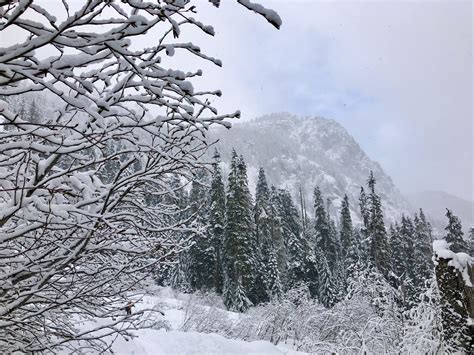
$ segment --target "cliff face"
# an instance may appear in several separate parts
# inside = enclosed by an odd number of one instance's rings
[[[336,121],[319,117],[299,117],[284,113],[278,113],[265,116],[248,122],[234,123],[230,130],[218,129],[211,132],[211,141],[218,140],[217,147],[222,155],[224,163],[229,163],[231,149],[235,148],[238,153],[243,155],[248,166],[251,191],[253,190],[259,167],[263,167],[266,171],[269,182],[275,186],[288,189],[298,201],[300,188],[303,192],[307,205],[311,211],[314,186],[319,185],[325,197],[330,200],[330,213],[336,216],[344,194],[348,195],[351,205],[351,211],[356,222],[358,218],[358,200],[361,186],[365,186],[370,171],[372,170],[377,180],[377,189],[382,198],[386,218],[391,221],[399,218],[402,213],[408,213],[410,206],[378,163],[370,159],[350,134]]]

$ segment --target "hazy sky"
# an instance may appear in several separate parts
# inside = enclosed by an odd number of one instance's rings
[[[436,2],[420,1],[405,2],[353,1],[347,2],[278,0],[259,2],[278,11],[283,21],[282,29],[278,32],[263,19],[236,5],[234,1],[224,0],[220,10],[214,10],[202,3],[207,13],[202,17],[215,26],[216,38],[202,42],[202,50],[223,60],[223,70],[205,70],[206,86],[222,88],[224,93],[218,106],[229,111],[240,108],[245,118],[252,118],[269,112],[282,111],[303,115],[319,115],[335,119],[347,128],[373,160],[378,160],[404,193],[420,190],[442,190],[473,201],[473,156],[472,19],[472,2],[440,1]]]
[[[275,9],[284,21],[281,30],[276,30],[262,18],[230,0],[221,0],[221,8],[215,9],[205,0],[198,3],[198,19],[215,27],[216,36],[211,38],[183,29],[180,41],[192,41],[201,46],[202,52],[224,60],[222,69],[201,62],[197,64],[177,55],[163,60],[163,65],[191,70],[197,65],[204,70],[204,78],[197,83],[200,89],[222,89],[224,95],[215,102],[221,113],[241,110],[245,120],[268,113],[284,111],[300,115],[317,115],[335,119],[346,127],[372,159],[378,161],[404,193],[422,190],[442,190],[473,201],[473,152],[472,23],[473,9],[470,1],[376,1],[258,0],[266,6]],[[18,42],[22,36],[14,32],[0,36],[3,45]],[[38,2],[54,12],[58,1],[39,0]]]

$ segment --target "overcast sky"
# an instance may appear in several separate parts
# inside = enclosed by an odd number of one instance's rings
[[[220,10],[213,10],[203,5],[207,13],[202,17],[214,25],[217,36],[210,41],[201,42],[204,51],[223,60],[223,70],[205,70],[206,85],[222,88],[224,93],[218,106],[228,111],[240,108],[244,118],[253,118],[270,112],[283,111],[301,115],[319,115],[335,119],[346,127],[372,159],[379,161],[384,169],[404,193],[422,190],[442,190],[473,201],[473,160],[472,17],[473,11],[471,2],[441,1],[434,2],[422,1],[403,2],[355,1],[350,2],[277,0],[259,2],[278,11],[283,21],[282,29],[278,32],[263,19],[236,5],[234,1],[223,0]]]
[[[216,35],[213,39],[183,30],[179,41],[191,40],[200,46],[203,52],[223,60],[223,69],[200,62],[194,63],[178,55],[164,59],[163,64],[175,68],[192,69],[197,65],[205,71],[198,89],[222,89],[224,95],[215,102],[221,113],[241,109],[244,119],[251,119],[267,113],[284,111],[300,115],[317,115],[334,119],[342,124],[355,138],[372,159],[378,161],[403,193],[425,190],[441,190],[473,201],[473,154],[472,21],[473,9],[470,1],[372,1],[258,0],[266,6],[275,9],[284,21],[281,30],[276,30],[261,17],[248,11],[234,1],[221,0],[221,8],[215,9],[205,0],[198,3],[198,19],[215,27]],[[0,37],[2,44],[17,43],[22,36],[17,33],[5,34]],[[55,13],[58,0],[42,0],[37,1]]]

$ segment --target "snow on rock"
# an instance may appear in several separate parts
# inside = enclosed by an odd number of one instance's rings
[[[446,240],[442,239],[433,241],[433,249],[435,256],[435,264],[437,259],[445,259],[449,260],[448,265],[453,267],[460,272],[467,286],[471,287],[473,286],[468,272],[468,268],[474,264],[474,258],[463,252],[455,253],[449,249],[450,245]]]

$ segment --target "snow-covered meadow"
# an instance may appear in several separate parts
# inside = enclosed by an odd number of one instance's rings
[[[292,345],[283,344],[275,345],[267,341],[249,341],[227,338],[218,334],[193,331],[185,331],[186,325],[190,312],[197,307],[204,313],[209,314],[217,305],[207,305],[203,298],[174,291],[170,288],[153,287],[149,289],[149,294],[136,300],[134,311],[153,308],[164,312],[163,317],[156,312],[152,317],[158,324],[149,329],[143,329],[131,331],[132,337],[114,337],[112,349],[116,354],[144,355],[201,354],[237,354],[294,355],[306,353],[294,350]],[[239,319],[239,313],[231,312],[219,307],[220,322],[236,323]],[[214,298],[218,306],[224,307],[221,300]],[[143,317],[152,315],[148,314]]]

